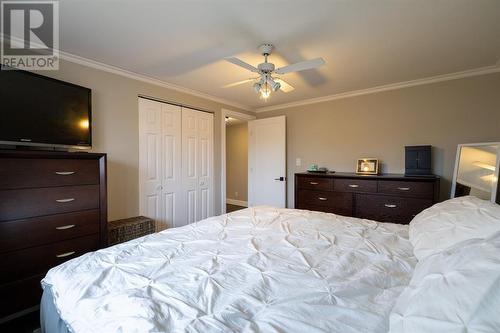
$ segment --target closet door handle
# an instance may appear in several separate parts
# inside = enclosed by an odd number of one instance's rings
[[[61,226],[54,228],[57,230],[64,230],[73,228],[77,225],[72,224],[71,225],[67,225]]]
[[[71,251],[67,252],[59,254],[56,255],[57,258],[62,258],[73,255],[74,253],[75,255],[75,251]]]
[[[410,187],[399,187],[396,189],[403,191],[409,191],[410,189]]]
[[[318,197],[318,200],[325,201],[329,200],[328,199],[324,197]]]
[[[313,185],[319,185],[319,183],[315,182],[311,182],[308,184]]]
[[[385,207],[390,208],[395,208],[398,206],[395,204],[384,204]]]
[[[349,184],[348,186],[352,188],[357,188],[360,186],[356,184]]]
[[[56,171],[55,174],[64,176],[69,175],[75,174],[75,172],[73,171]]]
[[[75,198],[66,198],[64,199],[56,199],[56,202],[63,203],[71,202],[75,200]]]

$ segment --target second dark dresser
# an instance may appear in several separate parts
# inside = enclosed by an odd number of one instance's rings
[[[439,194],[439,176],[407,176],[396,174],[374,175],[359,175],[351,173],[314,174],[310,173],[296,173],[295,178],[295,208],[327,212],[379,221],[406,224],[417,214],[437,202]]]

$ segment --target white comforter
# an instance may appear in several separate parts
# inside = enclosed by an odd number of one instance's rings
[[[416,262],[408,238],[408,227],[308,211],[257,207],[208,219],[185,227],[168,230],[82,256],[50,270],[42,283],[45,288],[52,288],[55,305],[71,332],[299,332],[388,332],[389,313],[397,298],[409,281]]]

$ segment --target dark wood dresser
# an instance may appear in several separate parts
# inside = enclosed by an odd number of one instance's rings
[[[49,269],[70,259],[105,246],[107,241],[106,154],[30,151],[0,150],[0,322],[4,321],[16,313],[33,309],[39,304],[41,293],[40,281]]]
[[[383,222],[390,222],[408,224],[415,215],[437,202],[439,193],[439,176],[407,176],[396,174],[374,175],[359,175],[351,173],[330,173],[326,174],[296,173],[295,178],[295,208],[334,213],[341,215],[370,219]]]

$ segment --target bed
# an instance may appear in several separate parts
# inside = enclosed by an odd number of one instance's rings
[[[410,304],[434,301],[439,294],[435,289],[433,295],[425,295],[429,280],[425,271],[416,275],[422,280],[414,281],[414,270],[427,261],[417,262],[414,245],[409,241],[409,226],[379,222],[311,211],[265,207],[255,207],[207,219],[184,227],[171,229],[81,256],[50,270],[42,282],[44,292],[41,307],[42,330],[49,333],[125,332],[389,332],[389,323],[413,329],[397,329],[390,332],[421,332],[420,323],[426,322]],[[423,248],[439,241],[425,238]],[[431,219],[437,215],[431,211],[423,217]],[[454,332],[441,324],[442,331]],[[432,282],[436,275],[434,271],[429,273]],[[497,248],[500,254],[500,234]]]

